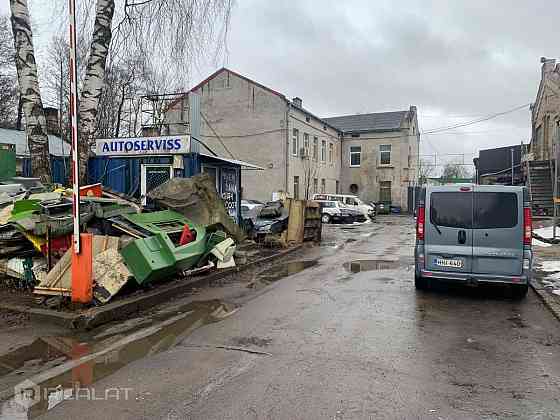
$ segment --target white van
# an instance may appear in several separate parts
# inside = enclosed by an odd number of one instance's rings
[[[353,208],[362,212],[366,218],[375,219],[375,209],[371,206],[367,204],[362,201],[358,197],[354,195],[340,194],[327,194],[317,193],[313,195],[313,200],[321,200],[338,201],[344,203],[347,207]]]

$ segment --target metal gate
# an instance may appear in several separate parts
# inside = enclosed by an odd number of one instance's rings
[[[141,167],[141,193],[143,205],[149,205],[153,203],[146,197],[147,193],[156,187],[163,184],[173,177],[173,172],[172,165],[152,164],[143,164]]]

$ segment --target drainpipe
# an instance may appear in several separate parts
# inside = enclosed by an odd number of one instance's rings
[[[285,137],[285,151],[286,149],[285,157],[286,161],[285,170],[285,193],[288,194],[289,182],[289,153],[290,149],[289,134],[289,120],[290,110],[291,104],[286,100],[287,108],[286,106],[285,127],[286,134]]]

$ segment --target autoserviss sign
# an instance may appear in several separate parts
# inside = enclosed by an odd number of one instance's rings
[[[151,155],[181,154],[190,152],[190,136],[161,136],[157,137],[145,137],[125,138],[103,139],[96,139],[95,154],[99,156],[120,156]]]

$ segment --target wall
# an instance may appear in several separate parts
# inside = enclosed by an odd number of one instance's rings
[[[272,192],[286,189],[286,135],[285,124],[287,107],[284,97],[233,73],[225,69],[200,85],[196,91],[201,97],[202,124],[201,128],[202,140],[210,149],[222,157],[240,160],[263,167],[265,171],[244,170],[242,174],[243,198],[270,201]],[[181,113],[181,104],[177,103],[167,114],[167,121],[172,122],[180,121],[183,113],[183,120],[188,120],[188,112]],[[170,124],[170,134],[189,131],[180,125]],[[208,153],[202,146],[201,152]]]
[[[289,150],[288,169],[290,184],[288,191],[294,198],[294,177],[299,176],[299,198],[305,198],[307,186],[310,199],[315,192],[336,193],[336,185],[340,177],[340,152],[341,152],[339,135],[337,130],[327,125],[321,120],[294,106],[291,106],[289,120]],[[292,147],[293,133],[294,129],[298,129],[299,139],[298,156],[294,156]],[[309,147],[308,156],[302,158],[299,149],[304,149],[304,134],[309,134]],[[326,141],[325,154],[325,160],[322,162],[321,149],[322,141]],[[313,143],[315,136],[317,140],[317,160],[313,154]],[[329,160],[329,144],[333,144],[333,152],[332,161]],[[322,191],[322,179],[325,179],[325,191]],[[315,177],[317,181],[317,191],[314,187]]]
[[[342,141],[342,154],[341,187],[342,193],[352,193],[350,186],[355,183],[358,188],[357,195],[364,201],[380,201],[380,181],[391,181],[391,200],[393,205],[400,205],[406,212],[408,205],[408,187],[417,184],[417,161],[419,149],[418,125],[415,112],[413,112],[412,118],[404,120],[400,131],[361,133],[359,137],[354,137],[350,134],[345,134]],[[379,145],[391,145],[391,164],[386,166],[380,164]],[[350,167],[350,146],[361,146],[361,163],[359,167]]]
[[[557,137],[560,124],[560,64],[556,64],[555,60],[547,60],[542,64],[541,75],[541,80],[536,100],[532,108],[532,130],[531,151],[535,160],[546,160],[553,159],[553,143],[556,135]]]

